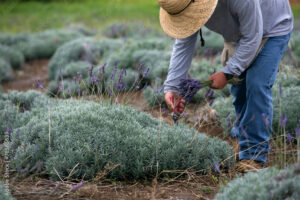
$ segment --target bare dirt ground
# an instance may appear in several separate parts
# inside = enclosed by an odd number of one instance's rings
[[[235,172],[226,172],[218,174],[209,174],[205,176],[200,176],[184,171],[178,172],[178,177],[173,179],[162,179],[158,177],[152,180],[135,182],[120,182],[113,180],[106,180],[103,178],[93,180],[89,182],[85,182],[84,186],[75,191],[71,190],[76,183],[68,182],[55,182],[50,180],[44,175],[38,175],[18,180],[11,180],[11,188],[13,196],[19,200],[34,200],[41,199],[45,200],[56,199],[85,199],[118,200],[154,200],[158,199],[171,200],[180,200],[213,199],[218,190],[220,185],[226,183],[234,177]],[[223,131],[217,122],[215,113],[208,107],[202,105],[199,111],[195,112],[195,105],[188,105],[185,111],[188,116],[184,119],[180,119],[190,126],[213,137],[218,137],[228,142],[237,153],[239,148],[237,140],[224,135]],[[48,60],[37,60],[25,64],[21,70],[15,71],[15,80],[2,85],[5,92],[11,90],[26,91],[30,89],[36,89],[35,79],[40,78],[46,88],[48,83],[47,74],[47,68]],[[155,118],[163,120],[172,125],[171,113],[167,109],[163,113],[160,106],[150,108],[146,106],[146,102],[141,93],[142,92],[135,92],[118,96],[120,102],[130,96],[130,101],[126,104],[132,106],[136,109],[149,113]],[[276,161],[278,152],[273,150],[270,155],[269,160],[269,165]],[[85,99],[96,101],[100,100],[96,96],[90,96]],[[195,123],[195,115],[201,115],[201,122]],[[5,164],[0,160],[0,170]],[[293,152],[292,145],[287,151]],[[273,146],[275,142],[271,142]]]

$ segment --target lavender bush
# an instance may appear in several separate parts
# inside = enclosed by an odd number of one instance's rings
[[[66,29],[64,30],[49,30],[41,32],[29,34],[25,34],[21,33],[16,35],[2,34],[0,36],[0,44],[4,44],[13,48],[17,51],[21,51],[27,61],[37,59],[50,58],[54,53],[58,47],[67,42],[74,39],[83,37],[89,35],[87,31]]]
[[[238,118],[236,115],[233,105],[232,104],[233,98],[232,96],[227,98],[221,97],[217,98],[212,106],[217,112],[218,117],[221,125],[224,130],[224,136],[227,136],[228,134],[235,125]]]
[[[216,200],[231,199],[241,199],[246,200],[259,199],[263,200],[272,199],[276,200],[287,199],[300,199],[300,189],[299,191],[300,183],[300,164],[298,164],[293,167],[290,167],[286,169],[280,170],[273,167],[266,169],[260,171],[256,173],[251,173],[247,174],[243,177],[237,178],[229,183],[224,187],[222,187],[220,191],[215,198]]]
[[[279,134],[282,133],[279,131],[280,123],[280,119],[283,117],[279,117],[286,115],[287,119],[286,123],[284,127],[287,133],[291,133],[295,138],[295,131],[294,131],[298,124],[298,120],[300,119],[300,87],[298,86],[292,86],[287,88],[283,86],[280,93],[280,87],[275,87],[273,90],[274,113],[273,122],[273,131]]]
[[[135,22],[137,23],[117,23],[111,24],[104,28],[104,35],[109,38],[117,38],[140,37],[144,38],[145,36],[147,37],[152,36],[164,36],[159,31],[150,27],[148,27],[144,25],[139,22]]]
[[[13,73],[11,65],[5,60],[1,58],[0,59],[0,82],[7,82],[13,80]]]
[[[14,200],[16,199],[12,197],[10,193],[7,194],[4,184],[1,182],[0,183],[0,199],[3,200]]]
[[[7,61],[13,67],[11,68],[17,69],[21,68],[24,63],[24,57],[22,53],[20,51],[7,46],[1,45],[0,43],[0,58],[1,58]]]
[[[15,107],[16,99],[22,100],[22,105],[31,107],[23,112],[13,112],[17,116],[26,114],[30,117],[24,117],[22,124],[16,117],[11,126],[11,138],[14,145],[11,149],[11,168],[20,173],[30,173],[32,168],[46,169],[54,179],[58,179],[54,167],[63,179],[67,177],[73,168],[77,165],[70,178],[91,179],[107,167],[118,165],[115,169],[110,172],[107,177],[119,179],[145,179],[153,177],[164,170],[182,170],[192,167],[196,170],[202,170],[203,174],[213,169],[214,163],[219,163],[232,155],[232,150],[228,144],[216,138],[211,138],[179,124],[175,129],[164,123],[157,120],[146,114],[128,107],[96,103],[84,101],[60,100],[51,100],[42,95],[36,95],[32,100],[33,92],[25,93],[5,94],[0,100],[0,104],[5,108],[9,106]],[[224,168],[233,168],[234,159],[228,159],[224,164]],[[51,134],[49,137],[49,116],[51,116]],[[174,176],[175,174],[164,174],[160,176]],[[32,104],[26,104],[31,98]]]
[[[107,40],[109,39],[98,40],[91,38],[79,38],[81,39],[74,40],[67,43],[58,48],[51,60],[49,64],[48,71],[48,75],[51,80],[55,80],[58,79],[60,70],[64,71],[69,63],[82,61],[87,63],[91,65],[97,65],[99,61],[109,55],[111,51],[118,49],[122,45],[122,41],[116,40]]]
[[[197,55],[195,56],[213,56],[221,53],[223,49],[224,40],[222,36],[216,33],[211,31],[204,27],[205,28],[202,28],[203,33],[203,37],[205,41],[205,46],[201,48],[201,44],[198,39],[198,41],[195,54]]]

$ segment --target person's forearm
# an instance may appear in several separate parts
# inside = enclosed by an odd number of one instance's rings
[[[178,93],[179,92],[179,88],[178,87],[181,79],[186,78],[188,70],[189,70],[195,49],[197,38],[197,36],[198,32],[187,38],[183,39],[176,39],[175,43],[173,47],[172,57],[171,57],[169,69],[167,78],[164,84],[164,91],[165,93],[170,91]]]

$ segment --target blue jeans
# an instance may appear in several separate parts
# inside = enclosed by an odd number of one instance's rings
[[[266,163],[267,159],[267,155],[270,150],[269,142],[272,131],[273,106],[272,101],[272,88],[277,74],[280,61],[288,44],[291,34],[275,37],[270,37],[252,65],[244,72],[240,76],[243,80],[240,84],[231,86],[231,93],[234,97],[233,103],[238,120],[237,121],[239,143],[240,145],[239,159],[250,159]],[[270,123],[268,124],[265,123],[265,117]]]

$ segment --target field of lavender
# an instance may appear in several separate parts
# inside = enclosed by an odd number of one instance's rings
[[[227,183],[233,178],[236,148],[233,144],[231,137],[237,137],[231,132],[237,118],[234,113],[229,86],[218,92],[203,88],[189,101],[178,125],[170,124],[167,119],[171,118],[164,101],[163,86],[168,70],[173,41],[156,29],[137,23],[115,23],[107,26],[101,31],[95,31],[79,26],[56,30],[48,30],[35,33],[0,34],[0,80],[5,90],[6,84],[13,82],[19,76],[24,64],[34,60],[49,59],[47,70],[47,80],[42,80],[38,77],[34,77],[35,90],[2,92],[0,87],[0,132],[1,170],[5,169],[5,161],[8,155],[11,182],[21,182],[31,177],[50,180],[57,184],[51,191],[49,198],[56,197],[64,191],[62,186],[70,185],[69,199],[80,198],[82,188],[89,184],[107,181],[164,181],[177,180],[178,173],[183,180],[195,179],[191,176],[207,177],[214,182],[215,187],[222,186],[215,199],[238,199],[238,195],[244,199],[256,199],[264,194],[263,199],[299,199],[299,165],[290,166],[300,160],[300,32],[294,32],[287,51],[281,64],[273,90],[274,113],[272,138],[273,150],[269,164],[270,168],[257,173],[252,173]],[[220,56],[223,46],[223,40],[221,36],[204,29],[204,36],[207,45],[203,49],[198,43],[188,78],[205,80],[213,73],[222,69]],[[8,194],[4,194],[5,186],[0,183],[0,199],[14,199]],[[141,110],[132,104],[142,100],[146,103]],[[217,137],[205,128],[212,130],[216,127],[222,131]],[[13,187],[11,195],[16,197],[19,191]],[[9,153],[5,154],[7,147],[7,136],[9,136]],[[249,189],[261,192],[249,194]],[[243,189],[236,193],[242,184]],[[0,176],[0,180],[4,182],[5,178]]]

